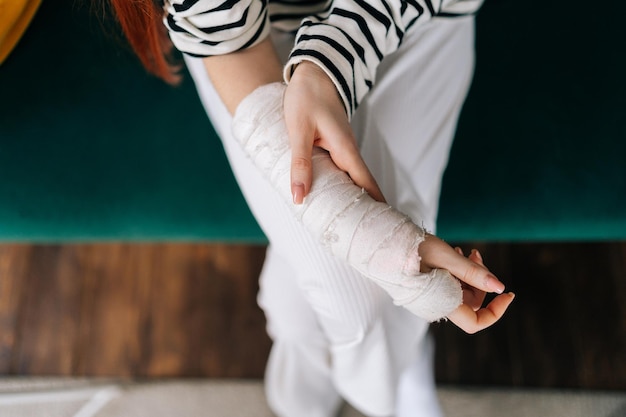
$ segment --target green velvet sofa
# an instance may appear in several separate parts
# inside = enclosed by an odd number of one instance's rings
[[[188,79],[175,89],[146,74],[116,31],[90,15],[89,7],[72,0],[45,1],[19,45],[0,69],[0,240],[7,242],[138,241],[180,241],[265,242],[265,238],[253,219],[230,172],[221,147]],[[626,15],[626,3],[614,0],[602,3],[602,10],[593,10],[586,1],[559,2],[488,0],[477,20],[477,65],[475,79],[461,119],[444,181],[438,228],[440,236],[455,241],[613,240],[626,238],[626,33],[621,16]]]

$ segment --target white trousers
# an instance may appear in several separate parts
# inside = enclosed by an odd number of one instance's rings
[[[427,336],[428,323],[395,305],[384,291],[326,252],[295,220],[285,203],[242,152],[231,133],[231,118],[210,83],[201,60],[187,57],[186,61],[206,110],[222,142],[235,176],[254,215],[270,242],[260,281],[259,304],[265,312],[273,345],[266,371],[267,400],[274,412],[280,417],[332,417],[343,399],[368,416],[431,416],[439,414],[433,383],[432,344]],[[355,113],[352,124],[366,161],[389,203],[413,218],[415,222],[434,232],[441,182],[458,117],[472,77],[474,60],[474,20],[467,17],[455,19],[436,19],[407,36],[399,50],[385,59],[379,68],[376,84]],[[284,57],[293,43],[291,35],[273,34],[276,47]]]

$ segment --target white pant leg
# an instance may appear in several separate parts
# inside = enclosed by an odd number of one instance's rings
[[[355,115],[353,121],[356,137],[361,139],[362,154],[388,200],[396,207],[431,231],[435,231],[441,182],[460,111],[470,85],[474,67],[474,18],[469,17],[456,19],[436,19],[429,25],[407,39],[401,49],[381,64],[377,83]],[[433,416],[441,412],[434,396],[433,341],[428,337],[422,342],[421,353],[402,375],[398,392],[397,417]],[[415,410],[423,410],[418,415]]]
[[[264,265],[260,280],[259,305],[265,312],[267,320],[267,330],[273,342],[266,369],[265,385],[268,404],[275,413],[281,416],[324,417],[335,415],[341,404],[341,398],[334,387],[331,374],[330,355],[326,338],[318,324],[316,315],[298,286],[291,263],[285,260],[270,246],[267,251]]]
[[[407,367],[414,355],[417,345],[427,329],[427,323],[401,308],[394,306],[386,293],[370,281],[365,279],[346,264],[332,257],[294,220],[290,210],[243,153],[231,135],[229,115],[220,101],[205,74],[201,59],[187,59],[187,65],[196,82],[198,90],[215,128],[222,139],[230,164],[254,215],[271,242],[272,251],[291,264],[294,276],[283,274],[278,268],[273,271],[280,280],[296,279],[297,285],[315,315],[319,327],[307,327],[308,319],[297,321],[301,327],[298,331],[308,334],[311,340],[293,341],[290,334],[274,334],[275,341],[280,338],[292,343],[292,349],[288,348],[289,343],[281,343],[280,358],[273,354],[273,365],[267,372],[284,372],[280,375],[267,374],[266,381],[283,381],[280,385],[267,386],[268,397],[281,399],[281,387],[287,385],[301,389],[302,396],[307,395],[307,386],[316,382],[310,380],[303,384],[301,379],[315,377],[289,365],[307,362],[321,363],[329,358],[302,357],[303,353],[311,354],[313,350],[303,350],[295,343],[317,343],[320,327],[325,338],[326,354],[330,353],[329,371],[332,384],[340,395],[367,415],[378,416],[393,415],[397,383],[401,370]],[[292,296],[287,290],[294,286],[284,285],[285,292],[264,290],[259,296],[269,321],[281,319],[280,303],[274,300]],[[288,401],[273,409],[281,416],[306,416],[309,411],[303,404],[284,412],[285,408],[298,406]],[[319,378],[317,384],[329,386],[328,378]],[[269,328],[276,330],[285,327],[270,323]],[[271,276],[272,271],[264,270],[264,277]],[[276,288],[275,284],[264,288]]]
[[[423,321],[392,305],[387,295],[372,283],[355,274],[352,269],[332,258],[303,231],[299,224],[293,222],[289,211],[257,172],[232,139],[230,132],[230,117],[217,98],[199,60],[189,60],[189,66],[194,76],[201,96],[215,127],[222,139],[233,170],[256,218],[272,243],[272,249],[286,262],[290,262],[295,275],[285,274],[275,267],[276,276],[286,280],[295,278],[317,320],[317,326],[303,325],[310,320],[296,321],[311,340],[319,341],[320,334],[325,337],[332,364],[330,374],[337,390],[356,407],[371,415],[391,415],[394,411],[397,384],[402,372],[417,354],[427,326]],[[304,395],[307,384],[301,384],[303,376],[298,369],[280,364],[299,364],[301,359],[313,363],[324,363],[328,358],[302,357],[316,353],[302,351],[296,344],[289,348],[290,338],[274,332],[275,341],[282,337],[289,342],[281,344],[282,353],[273,352],[272,362],[276,365],[269,369],[268,381],[291,381],[293,387],[302,386]],[[272,307],[281,305],[271,300],[290,297],[290,293],[263,291],[260,301],[271,320],[276,320],[281,316],[279,307],[274,308],[280,314],[273,314]],[[286,407],[297,407],[280,415],[306,415],[305,405],[291,404]],[[268,396],[274,390],[276,399],[281,397],[281,385],[268,386]],[[364,105],[374,110],[378,107],[367,98]],[[273,276],[269,263],[263,276]],[[329,385],[327,378],[320,377],[317,383]],[[381,84],[387,78],[384,74],[378,78]],[[321,356],[325,349],[314,350]],[[374,142],[364,138],[364,144]],[[312,343],[304,338],[300,343]],[[374,135],[380,132],[372,131],[367,135]],[[387,192],[385,180],[383,191]],[[278,330],[284,326],[273,326]]]
[[[457,18],[437,18],[406,38],[398,51],[384,60],[379,67],[377,82],[356,112],[352,123],[356,136],[361,142],[361,152],[387,199],[396,208],[412,217],[413,221],[434,232],[435,228],[442,177],[448,158],[460,111],[467,94],[473,74],[474,64],[474,17]]]

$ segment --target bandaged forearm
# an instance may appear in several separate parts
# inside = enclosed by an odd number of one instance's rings
[[[311,190],[301,205],[293,204],[290,183],[291,154],[283,110],[284,85],[277,83],[261,87],[244,99],[238,107],[233,120],[233,134],[249,157],[291,208],[294,214],[307,230],[336,256],[346,261],[363,275],[374,281],[390,295],[395,304],[403,306],[416,315],[431,321],[435,321],[445,317],[462,303],[461,283],[446,270],[435,269],[428,273],[420,273],[421,260],[418,250],[420,243],[424,241],[425,232],[406,216],[385,203],[377,202],[353,182],[346,173],[337,168],[327,152],[314,147],[312,160],[313,178]]]

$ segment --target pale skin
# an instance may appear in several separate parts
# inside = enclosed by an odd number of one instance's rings
[[[301,204],[310,189],[312,180],[311,163],[312,148],[316,146],[326,149],[337,166],[349,174],[353,181],[378,201],[384,201],[383,195],[361,156],[342,102],[332,81],[316,64],[304,62],[297,66],[291,78],[284,97],[285,118],[292,150],[291,187],[294,204]],[[504,285],[484,265],[480,252],[473,250],[467,258],[459,248],[455,249],[440,239],[428,234],[419,247],[423,272],[436,268],[446,269],[463,283],[463,304],[447,317],[450,321],[466,332],[472,334],[489,327],[500,319],[514,298],[514,293],[504,293]],[[282,66],[270,40],[265,40],[251,48],[226,55],[204,58],[205,67],[217,91],[231,115],[243,99],[261,85],[282,81]],[[487,292],[499,294],[488,305],[482,306]]]

